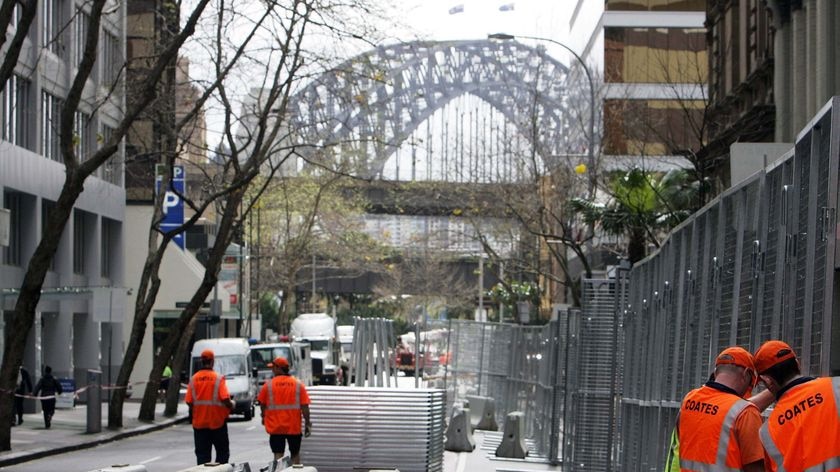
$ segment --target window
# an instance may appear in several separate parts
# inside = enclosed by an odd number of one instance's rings
[[[118,79],[123,64],[121,47],[117,36],[104,29],[101,38],[102,70],[102,84],[109,87]]]
[[[56,203],[43,198],[41,206],[41,237],[43,238],[45,234],[48,219],[55,207]],[[50,261],[49,271],[55,271],[55,256]]]
[[[112,221],[103,218],[102,221],[101,248],[101,268],[100,266],[101,277],[106,278],[110,278],[111,274],[111,265],[113,244],[114,224]]]
[[[31,137],[31,126],[29,108],[30,93],[31,87],[29,81],[13,74],[7,82],[2,93],[0,93],[0,101],[2,108],[0,112],[0,138],[27,149],[33,150],[33,141]]]
[[[115,185],[121,185],[122,170],[121,153],[118,151],[109,158],[102,167],[101,174],[102,179]],[[113,137],[115,129],[103,124],[101,136],[103,144],[109,143]]]
[[[42,91],[41,109],[42,125],[41,154],[50,159],[60,162],[62,161],[60,150],[59,123],[61,111],[62,103],[61,99],[47,92]]]
[[[13,12],[12,17],[10,22],[10,26],[14,29],[18,27],[22,14],[22,8],[21,4],[16,2],[13,7]]]
[[[93,128],[91,125],[91,116],[85,113],[77,111],[74,117],[74,150],[77,158],[82,162],[91,156],[94,150],[93,143],[96,139],[93,135]]]
[[[90,15],[80,9],[77,12],[74,23],[74,55],[73,66],[78,67],[82,61],[86,38],[88,33],[90,21]]]
[[[61,58],[65,58],[66,49],[63,38],[63,31],[66,24],[62,0],[46,0],[42,6],[42,46]]]
[[[85,218],[84,213],[75,209],[74,216],[73,241],[73,272],[76,274],[84,274],[85,258]]]
[[[4,192],[4,208],[11,210],[10,216],[9,239],[9,245],[3,250],[3,263],[7,265],[21,266],[21,225],[22,221],[21,212],[22,208],[20,194],[9,192]]]

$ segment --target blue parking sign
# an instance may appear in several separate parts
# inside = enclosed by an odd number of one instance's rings
[[[183,195],[185,191],[185,175],[183,166],[174,166],[172,170],[172,180],[165,193],[163,203],[163,218],[160,224],[161,230],[165,233],[175,230],[183,224],[184,220],[184,205],[183,201],[179,195]],[[160,192],[164,171],[162,164],[156,167],[156,195]],[[185,238],[183,232],[174,236],[173,240],[181,249],[185,249]]]

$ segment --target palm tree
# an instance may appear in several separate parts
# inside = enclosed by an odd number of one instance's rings
[[[648,243],[660,248],[662,237],[670,230],[697,210],[696,206],[700,189],[700,182],[694,179],[689,171],[682,169],[672,170],[663,174],[635,168],[628,171],[614,174],[610,180],[608,187],[609,199],[605,204],[577,198],[570,201],[572,210],[579,214],[587,224],[599,225],[606,234],[627,237],[627,256],[632,264],[646,257]]]

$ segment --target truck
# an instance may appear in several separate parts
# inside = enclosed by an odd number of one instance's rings
[[[336,335],[335,320],[326,313],[308,313],[298,315],[291,323],[290,335],[293,341],[310,343],[311,352],[313,385],[337,385],[342,379],[342,372],[338,365],[338,345],[336,341]]]
[[[199,340],[194,343],[191,353],[190,378],[202,367],[200,355],[206,348],[214,352],[214,371],[224,376],[231,398],[235,406],[232,414],[242,414],[247,422],[255,415],[255,402],[257,394],[257,372],[252,365],[248,341],[244,338],[216,338]]]
[[[257,344],[251,345],[250,349],[252,365],[256,367],[258,375],[258,384],[260,388],[265,382],[273,377],[271,362],[278,357],[284,357],[290,364],[290,374],[307,386],[311,386],[313,381],[312,374],[312,368],[309,344],[300,342],[287,342]]]

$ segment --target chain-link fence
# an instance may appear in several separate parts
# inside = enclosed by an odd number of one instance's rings
[[[839,293],[833,276],[840,263],[835,253],[838,174],[840,150],[840,101],[835,97],[799,136],[793,150],[765,170],[730,189],[675,229],[658,251],[634,267],[630,276],[630,298],[623,312],[626,343],[621,415],[621,471],[662,470],[670,432],[683,395],[708,379],[715,355],[726,346],[739,345],[753,352],[765,339],[782,338],[797,351],[804,373],[814,375],[837,375],[840,371],[840,333],[833,323]]]

